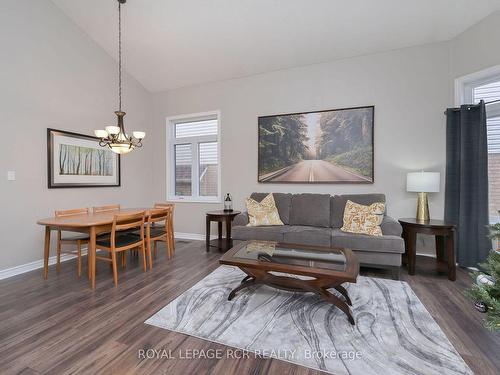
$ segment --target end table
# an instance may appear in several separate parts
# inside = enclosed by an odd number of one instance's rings
[[[455,235],[456,227],[454,224],[448,223],[442,220],[437,220],[419,221],[414,218],[404,218],[398,219],[403,229],[403,236],[405,244],[405,249],[406,261],[408,269],[408,274],[415,275],[416,249],[416,239],[417,233],[427,234],[435,236],[436,246],[436,254],[438,265],[446,264],[449,280],[455,281],[456,277],[455,248]],[[446,263],[444,254],[446,249]]]
[[[218,210],[214,211],[210,211],[206,213],[206,250],[208,253],[210,246],[214,246],[220,250],[224,250],[226,251],[232,247],[231,230],[232,221],[233,221],[235,217],[241,213],[240,211],[231,211]],[[218,239],[210,242],[210,227],[212,221],[218,222]],[[222,225],[225,221],[226,229],[226,237],[224,240],[222,237]]]

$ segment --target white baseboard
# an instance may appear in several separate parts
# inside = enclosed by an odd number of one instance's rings
[[[205,241],[206,239],[205,234],[191,233],[179,232],[175,232],[174,234],[176,239],[195,240],[200,240]],[[212,239],[216,239],[219,238],[215,235],[211,235],[210,238]]]
[[[421,256],[435,258],[437,257],[433,254],[423,253],[422,253],[417,252],[416,254],[417,256]]]
[[[44,265],[44,260],[40,259],[35,261],[17,266],[10,268],[0,270],[0,280],[8,278],[38,269],[42,269]],[[63,262],[76,258],[76,255],[66,254],[61,254],[61,262]],[[49,266],[56,264],[57,259],[56,255],[49,257]],[[82,247],[82,255],[87,255],[87,249]]]
[[[43,258],[35,261],[5,269],[0,270],[0,280],[8,278],[28,272],[38,269],[42,269],[44,265]],[[205,240],[205,235],[203,234],[191,233],[175,232],[175,236],[177,239],[194,240]],[[61,254],[61,262],[63,262],[76,258],[76,255],[66,254]],[[49,266],[56,264],[56,255],[49,257]],[[87,248],[82,247],[82,255],[87,255]],[[215,239],[218,237],[212,235],[210,239]]]

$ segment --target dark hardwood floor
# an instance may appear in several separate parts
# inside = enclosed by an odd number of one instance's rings
[[[57,274],[54,267],[50,267],[49,280],[43,281],[41,269],[0,281],[0,374],[67,374],[72,373],[95,374],[260,374],[319,374],[319,372],[277,360],[260,358],[236,359],[139,359],[139,350],[148,348],[172,350],[175,356],[179,350],[214,349],[226,350],[225,346],[147,325],[143,322],[177,296],[218,267],[219,252],[212,251],[207,254],[203,242],[178,241],[174,259],[166,260],[163,247],[152,271],[144,273],[138,260],[129,257],[126,270],[119,269],[119,287],[114,289],[110,266],[101,262],[97,268],[97,290],[91,291],[85,277],[77,279],[75,261],[63,262],[61,274]],[[449,281],[445,274],[437,275],[432,258],[418,257],[417,262],[417,275],[410,277],[404,269],[401,278],[408,282],[458,351],[476,374],[500,374],[500,335],[492,333],[482,327],[483,317],[461,293],[470,284],[467,272],[459,268],[456,282]],[[380,277],[390,277],[381,271],[366,271],[362,274]]]

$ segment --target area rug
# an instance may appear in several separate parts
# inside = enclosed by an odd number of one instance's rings
[[[406,282],[359,276],[356,284],[346,284],[353,306],[352,310],[356,325],[352,327],[343,312],[311,293],[300,293],[281,291],[265,286],[254,286],[240,291],[232,301],[227,300],[228,293],[238,285],[245,274],[236,267],[221,266],[147,320],[147,324],[178,332],[219,343],[255,354],[272,357],[338,375],[375,374],[393,375],[410,374],[473,374]]]

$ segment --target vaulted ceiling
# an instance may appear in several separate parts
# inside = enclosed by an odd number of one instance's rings
[[[128,0],[123,7],[123,46],[124,68],[150,91],[155,92],[213,81],[223,80],[288,68],[451,39],[466,29],[500,8],[500,0],[250,0]],[[117,54],[117,0],[51,0],[114,58]]]

